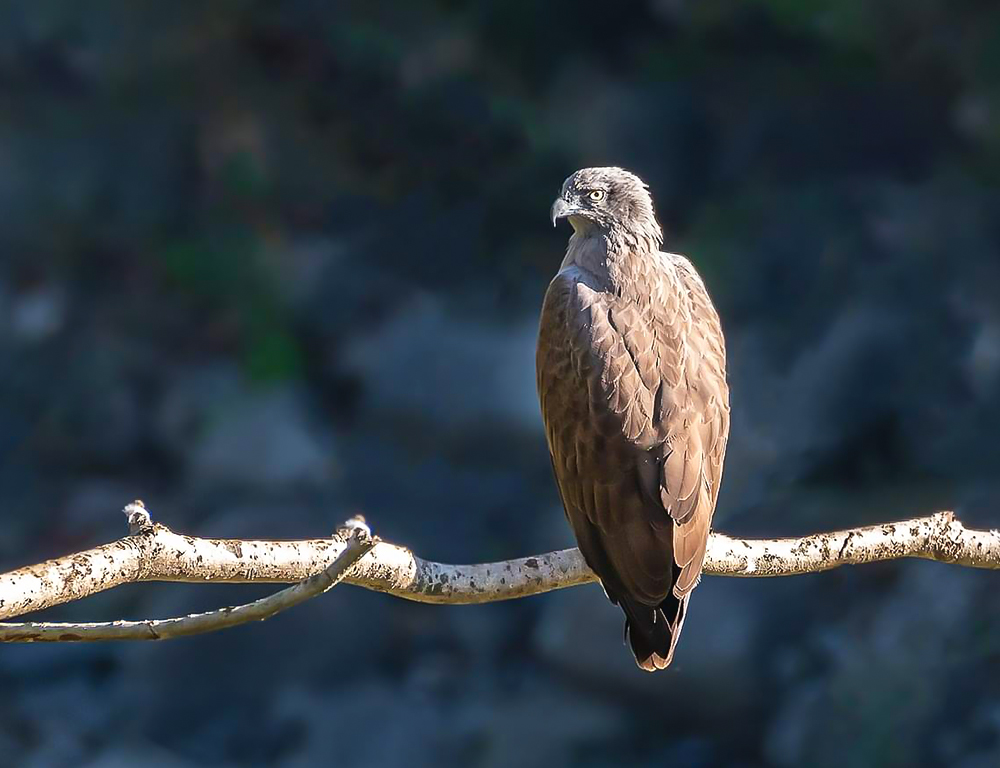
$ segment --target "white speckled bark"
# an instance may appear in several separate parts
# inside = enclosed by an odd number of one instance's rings
[[[330,538],[293,541],[266,541],[206,539],[177,534],[156,523],[116,542],[0,575],[0,619],[10,618],[81,598],[126,583],[139,581],[296,583],[324,570],[347,549],[347,532]],[[710,538],[705,574],[749,577],[784,576],[818,572],[845,565],[914,557],[979,568],[1000,569],[1000,532],[967,529],[948,511],[931,516],[849,530],[783,539],[737,539],[714,532]],[[496,563],[453,565],[424,561],[403,547],[380,541],[346,572],[345,582],[419,602],[446,604],[482,603],[517,598],[595,581],[577,549],[571,549]],[[0,624],[0,641],[127,639],[120,622],[101,624]],[[128,639],[151,638],[140,630]]]

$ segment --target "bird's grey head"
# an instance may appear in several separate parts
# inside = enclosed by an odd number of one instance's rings
[[[645,241],[655,250],[662,244],[662,231],[656,219],[651,198],[646,184],[633,173],[617,167],[595,167],[580,169],[565,180],[560,194],[551,207],[551,217],[554,227],[560,218],[568,218],[575,232],[585,236],[590,234]]]

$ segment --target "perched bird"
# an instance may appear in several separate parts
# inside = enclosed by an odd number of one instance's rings
[[[660,251],[663,238],[646,185],[637,176],[619,167],[580,169],[566,180],[550,211],[553,224],[566,217],[574,230],[559,270],[547,289],[541,313],[536,359],[538,391],[552,464],[564,508],[585,561],[598,576],[607,595],[626,614],[625,632],[639,668],[650,671],[666,668],[672,660],[692,591],[699,582],[721,479],[730,420],[724,341],[719,319],[703,283],[690,262],[682,256]]]

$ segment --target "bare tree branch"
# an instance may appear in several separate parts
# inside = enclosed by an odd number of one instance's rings
[[[351,566],[362,556],[371,550],[376,543],[365,526],[350,528],[344,547],[326,569],[308,578],[276,593],[247,604],[225,607],[214,611],[167,619],[153,620],[75,623],[28,622],[0,626],[0,640],[7,642],[66,642],[120,640],[160,640],[206,633],[255,621],[261,621],[324,593],[341,582]]]
[[[143,581],[206,582],[298,582],[328,567],[349,547],[345,537],[291,541],[207,539],[181,535],[145,520],[132,535],[97,548],[0,575],[0,619],[9,618],[81,598],[122,584]],[[1000,532],[967,529],[948,511],[899,522],[794,538],[772,539],[738,539],[713,532],[704,569],[706,574],[749,577],[784,576],[819,572],[846,565],[915,557],[977,568],[1000,569]],[[596,581],[576,548],[526,558],[475,565],[453,565],[424,561],[405,548],[379,541],[346,572],[345,582],[415,601],[444,604],[474,604],[517,598]],[[13,642],[35,639],[23,635],[28,624],[0,624],[0,641]],[[48,625],[53,633],[80,634],[81,624]]]

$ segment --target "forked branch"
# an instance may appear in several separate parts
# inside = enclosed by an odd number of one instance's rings
[[[90,550],[0,574],[0,619],[7,619],[91,595],[122,584],[143,581],[257,583],[301,582],[331,567],[345,582],[418,602],[445,604],[474,604],[517,598],[596,581],[576,548],[524,558],[476,565],[452,565],[423,560],[405,548],[385,542],[368,543],[369,551],[359,553],[351,548],[358,535],[342,531],[329,538],[290,541],[207,539],[178,534],[143,517],[144,509],[134,504],[126,508],[132,533],[122,539]],[[927,517],[796,538],[740,539],[713,532],[705,565],[705,574],[747,577],[786,576],[819,572],[841,566],[906,558],[921,558],[970,567],[1000,569],[1000,531],[966,529],[951,512],[940,512]],[[0,642],[151,639],[190,633],[193,617],[165,621],[111,622],[102,624],[0,623]],[[262,618],[243,608],[225,609],[209,616],[227,612]],[[203,632],[213,628],[210,618],[198,618]],[[352,566],[343,556],[346,551],[357,558]]]

